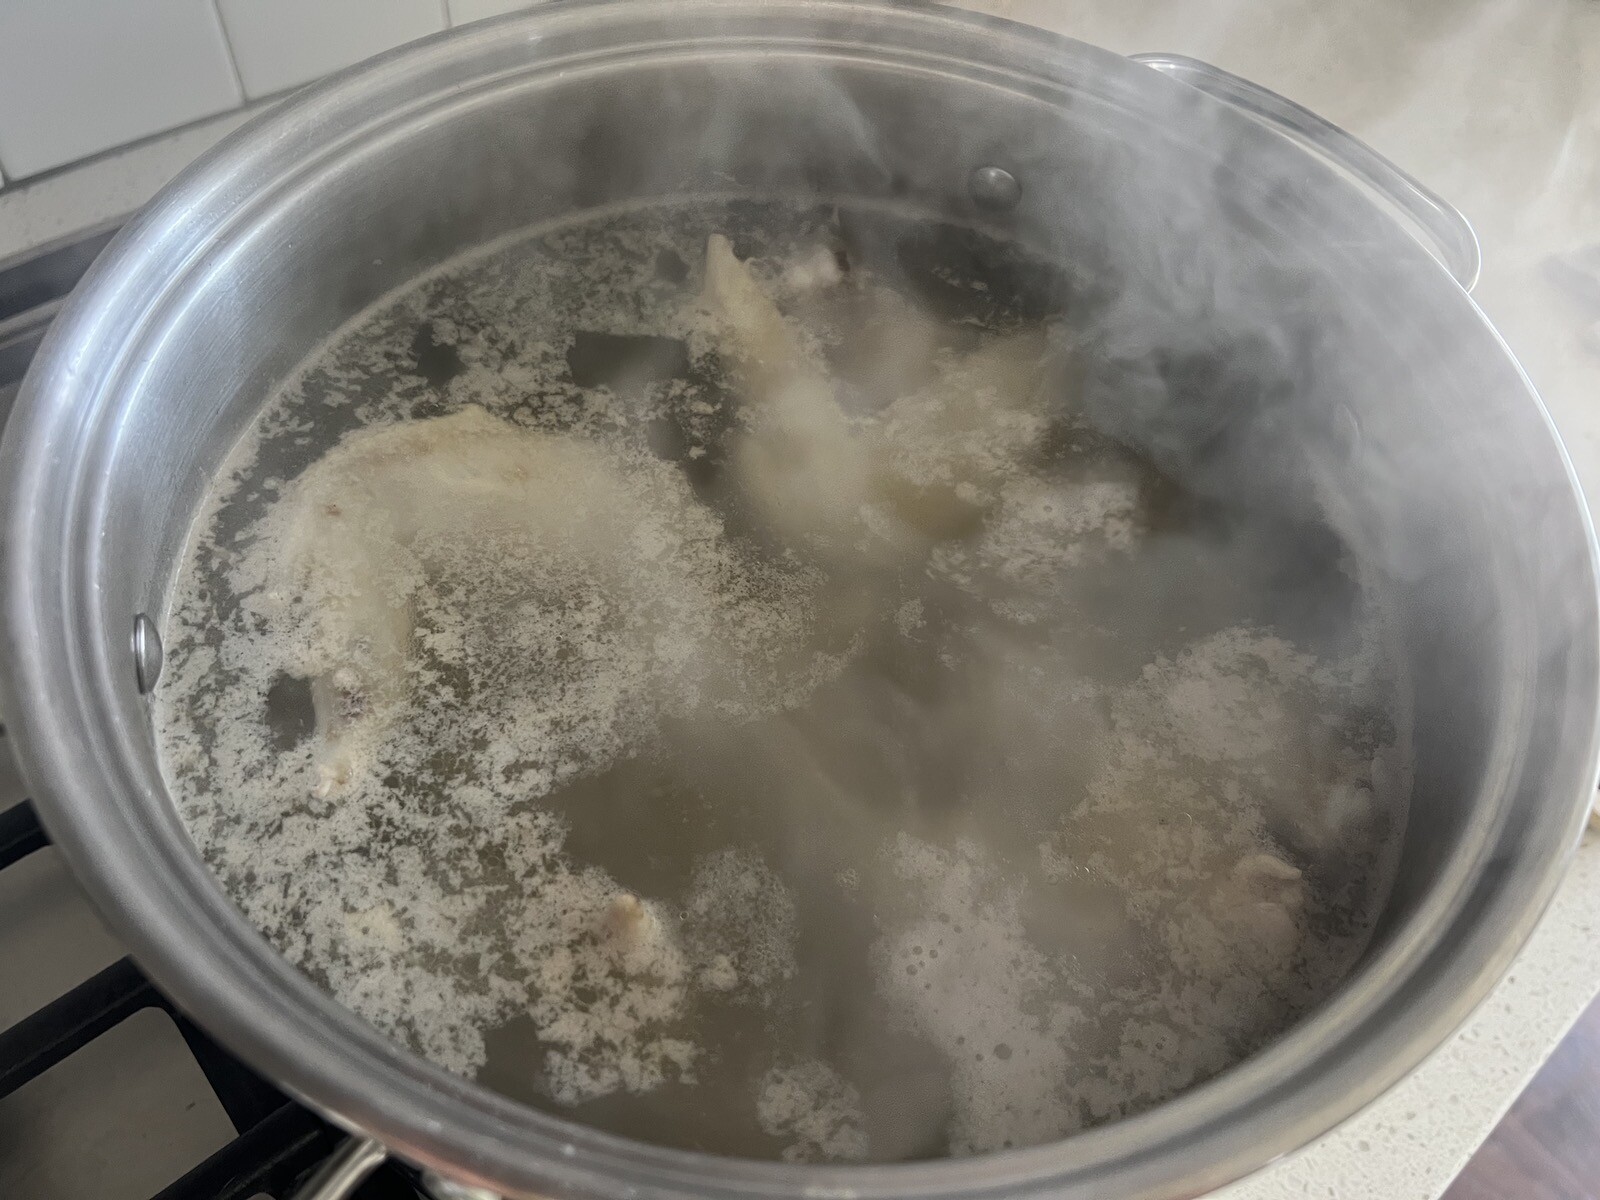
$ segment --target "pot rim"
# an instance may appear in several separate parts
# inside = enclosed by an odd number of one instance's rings
[[[502,74],[522,80],[563,69],[566,59],[538,59],[537,46],[557,32],[588,27],[617,55],[649,53],[670,27],[718,20],[731,47],[785,35],[784,49],[805,52],[794,31],[816,21],[872,24],[899,40],[871,47],[878,57],[943,55],[945,63],[1053,89],[1084,69],[1107,74],[1119,100],[1182,87],[1115,55],[1039,30],[965,12],[863,0],[689,0],[671,5],[622,0],[583,0],[544,7],[438,36],[345,71],[258,117],[192,166],[111,244],[51,330],[18,399],[0,460],[5,512],[6,707],[43,821],[93,898],[151,978],[223,1043],[339,1126],[376,1138],[409,1162],[506,1195],[827,1198],[1045,1193],[1063,1197],[1167,1197],[1198,1194],[1242,1176],[1325,1132],[1402,1078],[1460,1024],[1506,969],[1552,896],[1596,785],[1595,676],[1600,676],[1595,535],[1570,462],[1533,388],[1475,304],[1418,248],[1417,268],[1434,270],[1454,303],[1506,357],[1555,445],[1581,519],[1586,599],[1573,630],[1581,678],[1574,687],[1587,743],[1566,753],[1563,777],[1574,783],[1571,804],[1546,814],[1534,846],[1488,883],[1482,877],[1486,847],[1461,856],[1410,923],[1333,1000],[1256,1056],[1152,1110],[1051,1144],[963,1159],[864,1166],[807,1166],[720,1157],[648,1145],[535,1111],[404,1051],[289,966],[226,899],[184,834],[163,785],[135,769],[131,746],[146,736],[103,702],[127,671],[96,646],[48,636],[54,615],[93,579],[98,550],[67,537],[103,504],[91,457],[65,467],[88,407],[126,382],[127,363],[91,368],[89,347],[137,345],[170,287],[219,228],[239,229],[262,198],[369,137],[421,117],[459,86],[486,84],[472,65],[522,47],[523,64]],[[1449,946],[1444,935],[1475,905],[1500,915],[1499,931]],[[1434,1006],[1399,1023],[1384,1019],[1385,1005],[1417,990]],[[1217,102],[1199,99],[1221,124],[1243,121]],[[222,213],[223,226],[193,228],[195,212]],[[1241,123],[1240,137],[1273,136]]]

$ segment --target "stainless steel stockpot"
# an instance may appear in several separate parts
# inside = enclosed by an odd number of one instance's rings
[[[1180,58],[1135,61],[1029,28],[934,8],[821,0],[601,0],[471,26],[374,60],[296,96],[248,125],[185,173],[118,236],[55,324],[24,385],[3,444],[5,708],[43,819],[96,902],[154,980],[216,1037],[306,1103],[363,1138],[337,1166],[330,1195],[387,1151],[447,1179],[511,1196],[608,1197],[1180,1197],[1203,1193],[1317,1137],[1397,1080],[1442,1041],[1502,974],[1554,890],[1595,786],[1597,637],[1594,538],[1568,462],[1534,390],[1470,297],[1477,243],[1449,207],[1333,127],[1252,85]],[[817,1167],[713,1158],[640,1144],[537,1113],[416,1058],[346,1011],[278,956],[228,902],[190,844],[159,771],[142,689],[159,669],[156,635],[177,557],[212,473],[279,381],[354,313],[438,264],[518,229],[610,205],[712,193],[830,196],[900,204],[1016,237],[1101,279],[1130,324],[1099,351],[1130,387],[1128,415],[1180,440],[1224,420],[1211,483],[1296,503],[1313,487],[1392,594],[1415,694],[1415,791],[1398,884],[1367,957],[1340,992],[1282,1039],[1232,1071],[1142,1115],[1054,1144],[966,1160],[860,1167]],[[1251,401],[1174,411],[1145,365],[1166,354],[1203,353],[1257,381]]]

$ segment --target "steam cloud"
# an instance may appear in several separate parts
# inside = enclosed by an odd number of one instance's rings
[[[637,217],[459,272],[374,312],[289,390],[262,445],[288,458],[248,460],[197,536],[191,588],[179,606],[167,713],[167,758],[190,783],[185,808],[217,870],[276,941],[362,1013],[414,1046],[534,1102],[581,1102],[580,1116],[629,1132],[728,1151],[901,1158],[1041,1141],[1146,1107],[1249,1054],[1329,992],[1366,946],[1397,855],[1410,773],[1405,671],[1390,671],[1385,588],[1426,592],[1440,564],[1471,555],[1473,530],[1439,539],[1430,502],[1442,472],[1493,448],[1496,426],[1454,424],[1444,452],[1436,413],[1409,397],[1419,364],[1371,333],[1389,314],[1349,303],[1347,271],[1381,282],[1387,233],[1363,235],[1366,210],[1320,213],[1296,158],[1259,139],[1232,140],[1182,88],[1152,80],[1165,104],[1100,143],[1024,104],[1002,123],[980,88],[930,117],[900,79],[767,69],[646,82],[559,113],[575,153],[552,165],[552,184],[581,204],[723,182],[729,191],[871,194],[877,215],[809,213],[796,229],[746,203],[657,227]],[[949,377],[994,326],[1051,327],[1071,366],[1045,396],[1029,469],[973,520],[983,531],[923,556],[944,574],[925,588],[899,558],[821,571],[818,643],[860,666],[818,683],[802,703],[731,722],[682,704],[643,736],[651,752],[556,764],[539,795],[506,802],[523,761],[443,802],[358,793],[342,807],[249,812],[253,779],[292,791],[309,752],[278,730],[243,729],[208,669],[224,664],[266,692],[260,667],[202,632],[219,624],[265,645],[260,626],[225,603],[246,488],[272,493],[264,462],[290,480],[340,432],[329,419],[315,448],[290,447],[295,408],[358,390],[374,419],[429,417],[471,402],[508,421],[590,420],[593,388],[558,387],[573,335],[684,342],[684,364],[732,357],[714,333],[670,324],[700,281],[707,233],[725,233],[803,328],[811,289],[786,270],[821,248],[885,293],[807,330],[861,424],[886,423],[898,395]],[[687,394],[647,372],[602,385],[709,505],[717,500],[717,440],[681,408]],[[664,305],[609,319],[562,274],[562,253],[588,258],[584,288],[639,283],[595,246],[668,250]],[[895,300],[907,301],[932,368],[907,354],[885,375],[851,379],[848,360],[882,363]],[[568,970],[556,935],[655,972],[636,991]],[[964,181],[976,164],[1001,164],[1024,184],[1015,214],[975,212]],[[729,1145],[686,1123],[677,1099],[695,1077],[724,1088]],[[405,753],[404,773],[452,772],[500,732],[480,722],[439,755]],[[518,870],[546,870],[565,853],[609,874],[571,871],[509,918]],[[757,865],[720,873],[692,863],[741,839],[758,842],[798,905]],[[704,1055],[673,1025],[693,1002],[712,1005],[729,1039]],[[681,929],[682,943],[609,948],[589,917],[610,929],[619,910],[652,939]],[[404,870],[367,861],[371,831],[345,809],[369,805]],[[425,380],[412,328],[421,317],[450,369]],[[456,845],[450,830],[492,816],[510,828],[500,841]],[[786,932],[779,939],[716,924],[743,904]],[[903,201],[949,223],[927,238],[886,214]],[[493,701],[527,683],[495,664],[476,685]],[[1238,26],[1246,10],[1210,5],[1203,33]],[[1389,100],[1377,86],[1353,105],[1375,122]],[[1302,206],[1330,219],[1332,249],[1309,230]],[[995,249],[1014,234],[1051,265]],[[274,819],[299,839],[261,853]],[[1452,632],[1497,618],[1487,597]],[[784,1028],[779,1062],[749,1051]],[[1390,19],[1448,26],[1442,8]],[[508,349],[502,331],[547,321]],[[1500,7],[1478,4],[1475,19],[1495,29]],[[976,220],[998,241],[952,233]],[[554,934],[538,914],[567,904]],[[992,291],[989,309],[950,310]],[[754,989],[742,954],[764,964]],[[494,641],[486,621],[463,644]]]

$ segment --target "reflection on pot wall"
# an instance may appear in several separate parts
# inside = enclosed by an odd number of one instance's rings
[[[11,0],[0,11],[0,171],[10,183],[281,93],[397,45],[494,12],[493,4],[439,0],[116,0]]]

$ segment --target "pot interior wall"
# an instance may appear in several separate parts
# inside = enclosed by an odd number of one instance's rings
[[[746,62],[670,54],[525,78],[517,73],[374,120],[369,131],[286,176],[246,180],[200,221],[193,254],[174,278],[89,420],[114,429],[91,519],[99,521],[98,610],[81,614],[114,662],[124,657],[132,614],[160,611],[187,529],[222,458],[278,384],[332,333],[389,291],[458,256],[527,227],[599,208],[687,194],[742,192],[889,201],[1021,239],[1070,268],[1097,317],[1085,353],[1088,395],[1106,421],[1140,433],[1199,489],[1296,512],[1334,496],[1335,525],[1381,579],[1396,606],[1415,692],[1416,785],[1400,878],[1377,945],[1399,935],[1484,827],[1498,823],[1524,747],[1510,736],[1527,702],[1519,683],[1537,636],[1512,601],[1523,581],[1573,566],[1540,561],[1540,544],[1573,545],[1559,452],[1527,437],[1522,382],[1504,356],[1458,343],[1447,320],[1423,301],[1442,275],[1355,192],[1251,126],[1217,124],[1214,138],[1193,136],[1197,118],[1180,86],[1159,82],[1168,113],[1119,104],[1088,79],[1046,95],[1005,79],[957,75],[941,68],[794,52]],[[1009,214],[977,210],[967,190],[970,171],[993,163],[1022,180],[1022,202]],[[130,660],[118,702],[142,721]],[[1511,479],[1549,479],[1549,491],[1497,488]],[[149,740],[138,751],[156,778]]]

